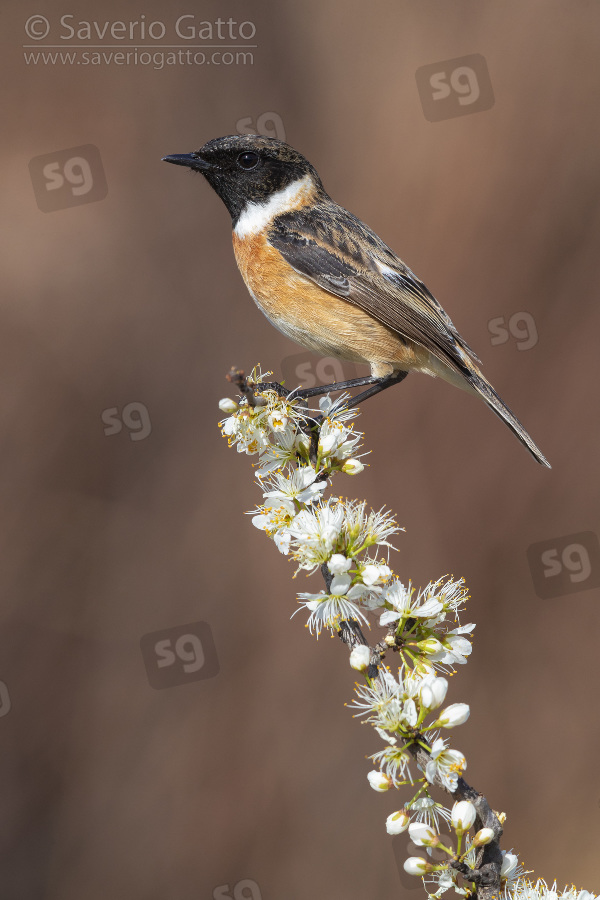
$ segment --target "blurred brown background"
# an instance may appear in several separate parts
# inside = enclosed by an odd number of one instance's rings
[[[207,1],[201,5],[89,3],[79,11],[53,2],[4,9],[5,117],[3,164],[2,481],[1,776],[2,898],[42,900],[196,900],[227,896],[257,900],[421,896],[420,882],[401,877],[383,821],[401,802],[368,789],[366,755],[380,749],[378,739],[345,710],[354,679],[338,640],[312,639],[294,612],[296,590],[319,590],[318,578],[307,582],[243,514],[260,499],[249,460],[228,450],[216,427],[229,365],[280,369],[300,349],[278,334],[254,308],[234,264],[226,209],[201,179],[159,161],[273,113],[286,138],[314,163],[333,197],[369,223],[423,278],[484,362],[484,371],[551,460],[553,471],[542,470],[483,404],[442,383],[418,375],[366,405],[361,421],[372,456],[364,475],[335,483],[335,490],[392,507],[407,530],[392,561],[397,575],[420,583],[449,572],[466,577],[473,598],[467,619],[478,622],[472,659],[451,682],[450,700],[471,703],[471,720],[451,736],[468,760],[467,778],[508,816],[504,839],[538,875],[599,891],[600,786],[598,776],[598,561],[591,535],[598,529],[598,242],[600,235],[598,5],[544,0],[269,4]],[[123,39],[64,40],[60,16],[87,21],[161,21],[168,28],[163,43],[190,44],[173,33],[177,17],[255,23],[253,64],[102,65],[25,63],[22,44],[117,44]],[[158,690],[148,684],[140,638],[198,622],[210,625],[219,665],[218,675]],[[425,117],[415,78],[418,68],[475,54],[487,62],[495,103],[433,123]],[[71,188],[89,186],[67,151],[89,145],[99,148],[108,194],[89,203]],[[536,595],[526,550],[542,542],[562,572],[540,580],[565,586],[559,597]],[[53,194],[27,170],[31,159],[55,156],[63,182]],[[42,14],[52,26],[44,40],[27,39],[24,21]],[[41,212],[37,198],[67,197],[65,208]]]

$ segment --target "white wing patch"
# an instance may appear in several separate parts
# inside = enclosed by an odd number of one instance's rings
[[[398,273],[392,269],[388,266],[376,259],[375,261],[376,265],[382,275],[390,280],[393,280],[398,277]]]
[[[315,187],[312,176],[308,174],[293,182],[285,188],[273,194],[265,202],[252,202],[247,204],[239,218],[235,227],[234,232],[238,238],[244,238],[262,231],[272,220],[276,216],[299,208],[309,203],[314,195]]]
[[[396,284],[403,284],[403,277],[401,273],[385,264],[376,258],[375,263],[381,274],[387,280]],[[415,277],[413,273],[408,268],[405,275]]]

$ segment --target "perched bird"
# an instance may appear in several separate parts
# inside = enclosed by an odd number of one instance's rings
[[[232,218],[234,254],[248,290],[263,313],[284,334],[315,353],[370,365],[371,376],[337,384],[336,388],[372,385],[352,400],[352,405],[402,380],[412,370],[439,377],[483,399],[523,443],[539,463],[551,467],[526,430],[475,365],[479,360],[458,332],[447,314],[423,283],[371,229],[328,196],[314,167],[298,152],[281,140],[253,135],[215,138],[193,153],[167,156],[163,160],[201,173],[223,201]],[[327,390],[327,386],[302,392],[306,396]]]

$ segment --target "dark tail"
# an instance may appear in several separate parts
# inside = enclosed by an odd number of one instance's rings
[[[481,373],[470,370],[465,376],[469,383],[498,417],[502,419],[538,462],[546,467],[551,468],[550,464],[517,418],[501,399],[490,384],[484,378]]]

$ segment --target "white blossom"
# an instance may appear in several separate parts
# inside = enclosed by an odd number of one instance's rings
[[[374,698],[371,714],[367,720],[385,730],[391,732],[405,731],[416,726],[418,719],[418,712],[413,698],[404,699],[400,686],[396,685],[396,690],[391,696],[382,702],[378,698]],[[359,686],[357,693],[362,689],[364,690],[364,686]]]
[[[427,879],[424,879],[424,884],[427,885],[431,883],[438,888],[435,892],[428,891],[429,898],[440,898],[445,892],[451,888],[457,893],[465,896],[469,894],[468,888],[459,888],[456,882],[458,873],[454,870],[446,868],[438,872],[432,872]]]
[[[394,534],[405,529],[399,528],[391,513],[384,510],[366,512],[366,502],[349,500],[345,504],[345,513],[343,529],[343,538],[346,550],[346,555],[353,557],[369,547],[377,545],[384,546],[391,546],[387,539]]]
[[[419,592],[414,599],[415,591],[410,582],[407,588],[397,578],[386,590],[383,596],[386,603],[392,606],[392,610],[385,611],[380,618],[380,625],[385,625],[406,617],[427,619],[437,616],[443,609],[442,603],[434,596],[426,596],[423,592]]]
[[[441,803],[437,803],[431,797],[419,797],[410,804],[410,811],[417,822],[424,822],[432,827],[438,834],[440,830],[440,819],[448,823],[450,819],[450,810],[446,809]]]
[[[269,426],[272,432],[277,433],[285,432],[288,425],[288,419],[283,410],[277,409],[269,413],[267,420]]]
[[[389,746],[369,757],[382,768],[395,786],[408,779],[412,784],[413,780],[409,766],[411,758],[407,750],[401,747],[393,746]]]
[[[322,396],[319,400],[319,409],[325,420],[327,419],[334,421],[345,423],[355,418],[359,415],[359,410],[355,407],[348,408],[344,405],[351,397],[349,393],[345,392],[336,397],[333,401],[329,394]]]
[[[465,663],[472,650],[470,635],[475,625],[461,626],[458,618],[468,597],[464,582],[447,575],[418,590],[394,577],[385,559],[377,559],[372,547],[391,547],[390,538],[402,530],[388,510],[371,511],[363,500],[323,499],[328,477],[341,470],[352,475],[365,469],[356,452],[363,435],[353,429],[358,410],[345,407],[349,395],[321,398],[316,458],[311,456],[312,440],[307,423],[316,424],[315,414],[293,393],[284,398],[263,384],[268,376],[255,369],[248,382],[254,392],[254,400],[222,398],[218,406],[228,416],[219,425],[236,451],[258,456],[257,476],[264,491],[262,504],[252,512],[252,523],[272,538],[280,552],[291,555],[299,569],[310,573],[323,566],[327,590],[298,594],[299,610],[306,609],[310,631],[337,630],[344,619],[367,624],[366,611],[384,608],[379,624],[391,627],[382,645],[397,649],[401,662],[397,680],[386,668],[357,688],[353,708],[373,726],[386,746],[371,756],[375,769],[367,775],[372,789],[382,792],[416,780],[410,766],[418,767],[411,752],[413,743],[431,728],[452,728],[468,720],[469,708],[464,702],[451,704],[438,714],[446,698],[448,682],[434,670]],[[416,798],[386,819],[386,830],[393,835],[408,830],[412,841],[431,850],[440,843],[439,822],[450,821],[457,834],[467,832],[475,822],[475,805],[459,800],[450,812],[430,797],[427,782],[440,784],[453,793],[467,764],[464,755],[434,734],[424,779],[419,778]],[[533,885],[522,879],[523,871],[514,853],[503,853],[501,880],[506,900],[595,900],[594,895],[569,889],[559,895],[540,881]],[[465,895],[468,889],[458,886],[456,872],[432,865],[419,856],[405,862],[406,871],[416,875],[430,874],[437,898],[450,887]],[[371,663],[371,649],[365,645],[355,645],[350,655],[350,666],[364,674]],[[478,847],[494,838],[494,831],[484,828],[478,832],[463,860],[474,869]]]
[[[474,629],[475,625],[465,625],[447,632],[442,641],[444,652],[439,661],[448,665],[465,664],[467,657],[472,653],[472,645],[466,638],[462,637],[462,633],[468,633]]]
[[[339,627],[340,621],[354,619],[368,625],[368,621],[359,607],[346,596],[328,594],[323,591],[317,594],[303,593],[298,593],[298,599],[301,604],[301,608],[309,609],[310,615],[307,623],[311,634],[314,630],[318,638],[321,631],[326,628],[333,632]]]
[[[513,878],[519,864],[518,855],[508,851],[501,851],[503,856],[501,867],[501,878],[509,882]]]
[[[519,862],[518,855],[510,851],[502,851],[501,878],[501,885],[507,894],[519,880],[523,879],[525,875],[532,873],[524,869],[523,865]]]
[[[354,435],[351,429],[347,428],[342,422],[338,420],[327,418],[321,425],[318,446],[318,452],[320,456],[325,457],[333,456],[340,460],[350,457],[362,438],[362,434]]]
[[[276,472],[272,477],[272,485],[274,489],[263,494],[267,500],[278,500],[292,515],[298,513],[297,504],[310,504],[321,498],[323,492],[327,485],[325,481],[316,481],[318,473],[310,466],[301,466],[294,470],[289,478]]]
[[[444,787],[452,793],[456,790],[458,778],[467,767],[466,759],[463,754],[456,750],[446,748],[446,742],[441,738],[437,738],[431,747],[430,756],[425,772],[428,782],[433,783],[437,775]]]
[[[579,891],[574,886],[566,887],[561,891],[558,890],[556,880],[550,887],[543,879],[539,879],[534,883],[526,879],[520,879],[514,886],[511,891],[506,893],[506,896],[515,900],[595,900],[597,895],[587,891]]]
[[[426,590],[434,592],[436,596],[442,604],[443,608],[446,613],[451,613],[456,616],[461,607],[465,604],[468,597],[468,592],[466,587],[462,578],[456,581],[451,577],[445,580],[445,576],[431,583]]]
[[[274,499],[253,512],[252,524],[259,529],[264,531],[275,541],[276,545],[281,552],[285,554],[289,552],[291,536],[288,530],[288,527],[292,520],[292,516],[288,510],[287,506]]]
[[[372,714],[365,720],[376,725],[379,714],[389,705],[399,700],[399,684],[389,671],[385,669],[379,672],[378,678],[369,685],[357,685],[356,692],[357,696],[349,706],[359,710],[356,715],[361,716],[367,713]]]
[[[257,478],[262,479],[269,475],[275,471],[281,470],[287,465],[295,465],[297,461],[297,455],[299,440],[292,427],[288,427],[282,433],[278,434],[276,442],[269,441],[260,453],[260,467],[256,472]]]
[[[331,499],[310,509],[300,510],[289,527],[293,547],[292,554],[299,564],[299,568],[312,571],[328,560],[340,538],[340,534],[344,521],[344,505],[338,501]]]

